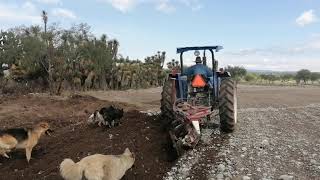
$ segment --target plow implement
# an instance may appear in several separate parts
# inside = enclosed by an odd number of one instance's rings
[[[174,117],[175,120],[170,124],[169,134],[172,141],[173,145],[176,150],[179,157],[184,151],[188,149],[193,148],[197,145],[201,137],[201,131],[200,126],[205,123],[207,119],[211,114],[212,112],[210,107],[200,106],[192,106],[187,103],[180,103],[175,106]]]

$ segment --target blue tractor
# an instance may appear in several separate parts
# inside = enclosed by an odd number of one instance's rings
[[[209,122],[215,115],[219,115],[220,119],[220,127],[223,132],[229,133],[234,131],[237,120],[237,91],[235,82],[232,80],[229,72],[225,72],[222,68],[218,71],[218,63],[215,59],[214,53],[221,50],[223,46],[205,46],[203,47],[189,47],[177,48],[177,53],[180,54],[180,64],[179,71],[176,69],[170,73],[163,87],[161,95],[161,113],[164,118],[169,131],[169,134],[178,155],[180,155],[186,150],[195,147],[199,141],[201,136],[201,127]],[[194,51],[196,62],[196,64],[190,67],[185,68],[184,64],[183,55],[189,51]],[[210,51],[212,67],[207,66],[207,60],[206,53]]]

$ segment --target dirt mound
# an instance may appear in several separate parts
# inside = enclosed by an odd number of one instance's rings
[[[135,153],[136,157],[135,167],[128,171],[124,179],[162,179],[163,174],[173,165],[168,160],[166,133],[162,131],[155,117],[151,117],[132,110],[125,104],[114,104],[127,110],[123,118],[120,126],[111,129],[93,126],[88,126],[85,122],[88,116],[85,110],[92,112],[100,107],[113,104],[107,101],[102,101],[95,98],[84,96],[78,96],[65,100],[58,100],[54,98],[49,98],[33,96],[21,96],[14,98],[10,97],[10,101],[5,100],[2,104],[3,109],[0,109],[0,123],[1,127],[12,127],[27,126],[44,120],[48,121],[55,131],[52,137],[44,136],[34,150],[30,164],[28,165],[26,160],[24,151],[15,151],[10,154],[11,159],[7,159],[0,157],[0,170],[1,176],[7,179],[49,179],[56,180],[61,179],[57,168],[64,158],[72,158],[75,162],[88,155],[97,153],[110,154],[121,154],[127,146]]]
[[[99,99],[91,96],[86,95],[74,94],[75,95],[71,95],[69,99],[72,100],[87,100],[92,101],[97,100]]]

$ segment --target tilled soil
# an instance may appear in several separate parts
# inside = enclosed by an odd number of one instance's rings
[[[60,179],[58,167],[64,158],[72,158],[75,162],[88,155],[97,153],[110,154],[119,154],[123,152],[126,147],[135,153],[136,160],[135,165],[126,175],[123,179],[160,179],[170,166],[167,150],[167,136],[158,123],[156,117],[151,117],[134,110],[135,107],[129,106],[125,104],[113,103],[86,96],[78,96],[68,99],[62,99],[28,95],[17,97],[2,97],[0,112],[0,125],[2,128],[9,127],[28,127],[40,121],[48,121],[54,130],[53,137],[47,136],[42,137],[39,143],[32,152],[32,158],[29,165],[27,162],[24,151],[17,151],[10,153],[11,159],[6,159],[0,156],[0,179],[45,179],[58,180]],[[89,114],[85,112],[93,112],[94,110],[110,104],[114,104],[119,107],[123,107],[126,112],[120,126],[109,129],[101,127],[92,126],[88,126],[85,122]]]

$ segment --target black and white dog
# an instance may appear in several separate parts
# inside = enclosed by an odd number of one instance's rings
[[[107,124],[110,128],[120,124],[120,120],[123,116],[124,111],[121,109],[116,108],[111,105],[112,106],[106,107],[104,107],[99,110],[96,110],[93,114],[92,113],[88,119],[88,123],[91,124],[99,123],[98,124],[99,126],[103,125],[107,126]]]

